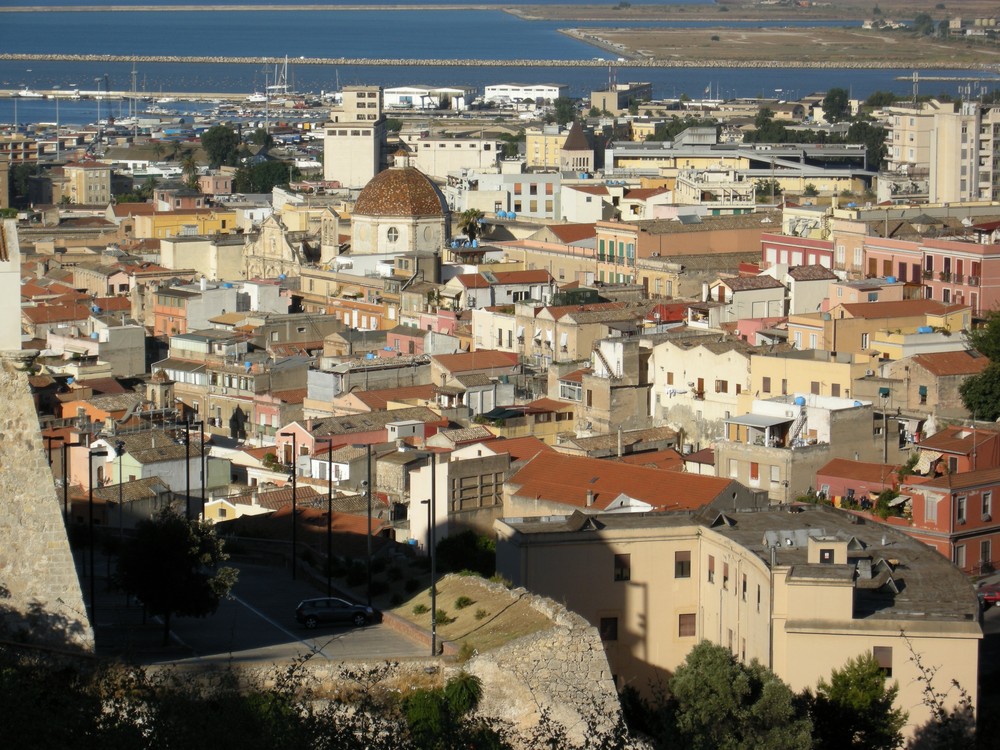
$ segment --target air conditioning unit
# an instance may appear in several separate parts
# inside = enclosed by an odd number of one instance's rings
[[[866,376],[874,376],[875,374],[874,370],[869,369],[867,370],[866,371]]]
[[[982,520],[986,522],[988,522],[992,521],[992,519],[991,514],[988,513],[983,515]]]

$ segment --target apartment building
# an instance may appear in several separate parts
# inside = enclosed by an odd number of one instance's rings
[[[111,169],[109,165],[95,162],[70,162],[63,167],[63,173],[66,179],[64,194],[72,204],[96,205],[107,205],[111,200]]]
[[[385,120],[383,114],[383,93],[381,88],[376,86],[348,86],[343,89],[342,106],[331,110],[330,121],[326,126],[324,141],[324,159],[323,180],[339,182],[342,187],[356,189],[364,187],[384,167],[383,145],[385,141]]]

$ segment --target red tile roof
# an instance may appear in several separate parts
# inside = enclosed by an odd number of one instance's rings
[[[424,400],[432,400],[434,386],[430,384],[384,389],[355,392],[353,395],[365,404],[373,411],[379,411],[385,409],[389,401]]]
[[[34,324],[86,320],[91,314],[89,307],[82,305],[42,305],[44,306],[22,308],[22,315],[30,322]]]
[[[573,402],[560,401],[543,397],[529,403],[525,408],[526,413],[549,412],[558,412],[573,408],[577,405]]]
[[[543,452],[554,452],[553,448],[532,435],[526,437],[491,440],[485,444],[496,453],[506,453],[510,455],[512,461],[517,461],[529,459]]]
[[[549,283],[555,280],[546,269],[533,270],[497,272],[492,274],[496,279],[498,285],[515,284]],[[491,282],[479,273],[473,274],[461,274],[456,277],[463,286],[470,289],[490,288]]]
[[[519,359],[519,354],[490,350],[478,350],[474,352],[433,356],[432,360],[436,362],[444,369],[452,374],[471,371],[500,368],[511,368],[517,366]]]
[[[541,452],[507,480],[516,496],[579,508],[587,507],[588,490],[594,493],[594,509],[604,509],[622,493],[651,505],[660,510],[696,509],[716,499],[731,485],[728,479],[643,467],[612,461],[560,454],[556,452]]]
[[[981,372],[987,368],[990,363],[989,359],[972,350],[950,352],[943,352],[915,355],[912,360],[935,376],[973,375]]]
[[[596,236],[596,229],[594,224],[572,224],[552,225],[548,226],[549,231],[557,237],[563,242],[568,244],[591,238]]]
[[[937,301],[924,299],[913,299],[908,300],[856,303],[846,303],[841,305],[849,317],[869,319],[882,318],[918,316],[929,314],[939,314],[945,312],[949,306]]]
[[[624,198],[630,200],[647,200],[650,198],[669,192],[667,188],[638,188],[636,189],[626,190],[624,194]]]
[[[670,471],[683,471],[684,457],[673,448],[662,450],[645,452],[627,455],[618,460],[627,464]]]
[[[561,381],[582,383],[582,379],[584,375],[590,373],[591,369],[588,365],[588,367],[572,371],[558,378]]]
[[[824,476],[853,479],[871,484],[887,484],[892,485],[896,476],[899,466],[893,465],[855,461],[847,459],[834,458],[817,471],[817,481],[820,476]]]
[[[934,434],[922,439],[919,446],[920,450],[928,450],[943,453],[970,455],[974,447],[978,450],[980,446],[998,439],[998,433],[989,430],[981,429],[974,430],[961,426],[948,426]]]

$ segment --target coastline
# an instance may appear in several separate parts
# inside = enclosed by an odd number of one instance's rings
[[[842,61],[804,61],[717,59],[707,60],[658,59],[647,58],[610,61],[602,58],[578,60],[528,59],[508,60],[484,59],[361,58],[294,58],[295,65],[325,66],[442,67],[574,68],[579,67],[606,68],[610,62],[618,62],[622,68],[687,68],[810,69],[907,69],[974,70],[1000,74],[1000,64],[937,60],[901,62],[852,60]],[[147,63],[234,64],[259,65],[282,64],[285,57],[171,56],[87,54],[1,53],[0,61],[25,61]]]

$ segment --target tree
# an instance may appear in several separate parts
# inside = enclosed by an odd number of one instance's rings
[[[677,702],[676,717],[678,731],[692,750],[745,750],[753,748],[772,750],[794,750],[811,748],[811,723],[808,717],[799,713],[791,689],[775,675],[754,659],[748,666],[738,662],[726,648],[703,641],[691,650],[670,681],[669,690]]]
[[[925,13],[919,13],[914,16],[912,26],[913,30],[918,34],[924,36],[928,36],[933,34],[935,30],[935,25],[933,20],[929,14]]]
[[[986,324],[967,333],[968,346],[990,360],[990,364],[981,372],[968,378],[960,385],[959,390],[964,406],[977,419],[994,421],[1000,418],[1000,311],[994,310],[986,314]]]
[[[154,519],[138,523],[135,535],[124,544],[118,564],[118,578],[125,591],[138,597],[151,614],[162,617],[164,624],[164,646],[169,642],[170,624],[172,615],[202,617],[215,612],[221,599],[227,595],[237,579],[238,570],[218,565],[228,558],[211,524],[199,521],[188,521],[171,508],[165,508]]]
[[[223,125],[216,125],[206,131],[201,137],[201,143],[209,158],[210,166],[215,169],[222,165],[232,166],[236,164],[237,152],[240,145],[239,135],[231,128]]]
[[[555,121],[561,126],[572,122],[576,116],[576,108],[573,100],[567,97],[558,97],[553,101]]]
[[[484,218],[484,214],[481,210],[474,208],[469,208],[460,215],[458,225],[459,229],[467,234],[470,240],[476,239],[480,232],[480,221]]]
[[[270,133],[263,128],[259,128],[254,130],[249,139],[250,143],[260,146],[266,150],[274,146],[274,140]]]
[[[777,200],[784,191],[776,179],[761,179],[756,181],[755,186],[755,200],[758,202],[773,202]]]
[[[279,161],[266,161],[255,165],[238,169],[233,180],[233,188],[236,192],[249,193],[270,193],[275,186],[286,185],[291,181],[298,179],[302,173],[298,168]]]
[[[822,106],[825,118],[828,122],[833,123],[849,118],[849,92],[843,88],[835,87],[829,89],[822,102]]]
[[[873,108],[880,108],[894,104],[898,99],[897,94],[887,91],[874,91],[865,101],[865,106]]]
[[[882,126],[867,120],[857,120],[851,124],[845,137],[845,143],[859,143],[866,146],[866,162],[869,169],[878,170],[887,155],[886,138],[886,130]]]
[[[803,191],[803,196],[813,197],[818,196],[819,192],[817,188],[814,183],[808,183],[805,187]]]
[[[887,686],[883,670],[870,652],[849,660],[842,669],[833,669],[829,683],[822,679],[818,684],[815,696],[807,696],[814,728],[813,733],[815,750],[893,750],[901,746],[903,739],[901,731],[907,720],[907,713],[893,706],[899,690],[896,681]]]

